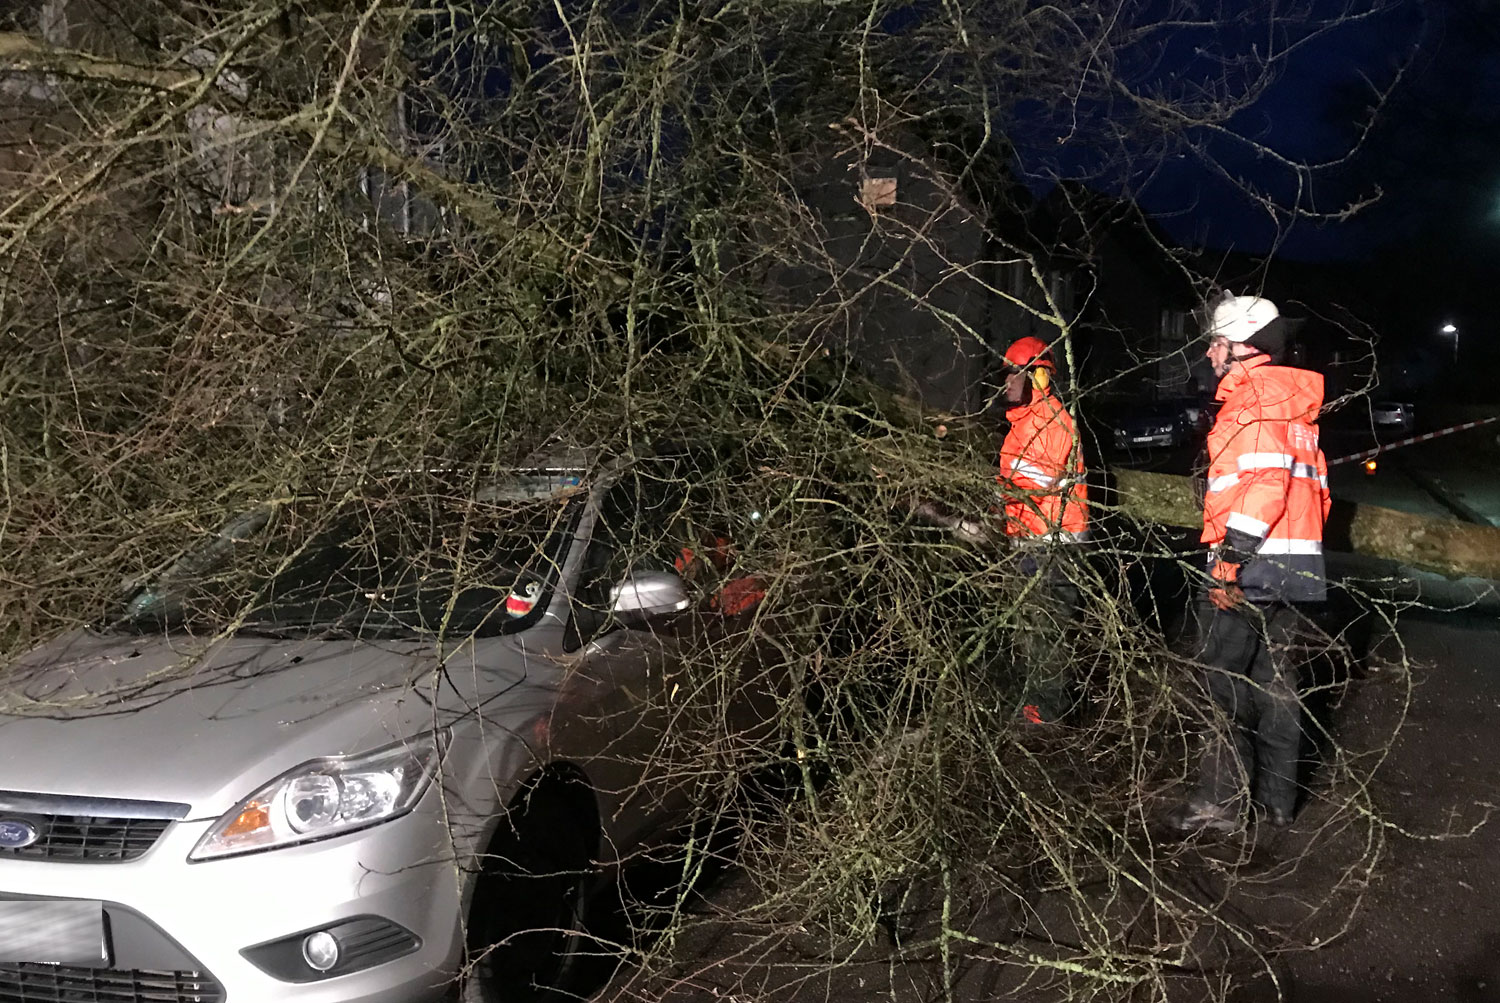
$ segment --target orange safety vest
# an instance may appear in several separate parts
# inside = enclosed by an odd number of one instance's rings
[[[1216,397],[1223,404],[1207,439],[1209,460],[1202,541],[1211,545],[1210,562],[1222,559],[1241,564],[1238,580],[1250,600],[1320,601],[1327,597],[1322,533],[1330,505],[1326,461],[1318,443],[1317,417],[1323,401],[1323,376],[1301,369],[1272,365],[1264,355],[1236,361],[1220,383]]]
[[[1051,392],[1037,390],[1030,404],[1009,408],[1006,413],[1011,427],[1000,448],[998,481],[1003,490],[1007,535],[1076,542],[1083,538],[1087,529],[1087,490],[1081,447],[1072,417]]]

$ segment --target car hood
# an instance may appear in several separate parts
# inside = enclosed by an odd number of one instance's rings
[[[288,641],[235,637],[213,642],[186,637],[102,635],[79,631],[28,654],[6,671],[0,694],[0,790],[176,802],[190,804],[190,818],[220,815],[274,777],[309,759],[363,752],[433,729],[436,661],[432,642]]]

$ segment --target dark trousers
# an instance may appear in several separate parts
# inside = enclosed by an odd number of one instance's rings
[[[1211,734],[1200,765],[1198,798],[1219,805],[1243,805],[1247,790],[1263,806],[1291,816],[1298,796],[1297,771],[1302,734],[1302,707],[1299,696],[1299,676],[1304,646],[1313,632],[1311,622],[1295,607],[1283,604],[1244,604],[1231,611],[1217,610],[1204,598],[1199,605],[1200,642],[1199,661],[1204,667],[1204,683],[1213,703],[1222,713]]]
[[[1068,548],[1076,545],[1064,545],[1047,552],[1024,555],[1020,563],[1023,572],[1038,579],[1025,607],[1027,621],[1019,635],[1019,653],[1027,678],[1022,703],[1037,708],[1042,721],[1053,722],[1065,717],[1075,701],[1074,654],[1069,634],[1077,628],[1080,593],[1070,574],[1072,563],[1079,559]]]

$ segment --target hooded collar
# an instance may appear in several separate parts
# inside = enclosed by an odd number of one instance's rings
[[[1226,405],[1220,412],[1221,416],[1236,409],[1253,411],[1253,420],[1283,420],[1315,422],[1324,398],[1324,380],[1321,374],[1300,368],[1275,365],[1267,357],[1257,356],[1240,362],[1221,380],[1216,397]]]
[[[1259,367],[1270,364],[1270,357],[1263,353],[1249,357],[1232,359],[1229,371],[1220,379],[1215,396],[1217,401],[1224,402],[1250,378],[1250,374]]]

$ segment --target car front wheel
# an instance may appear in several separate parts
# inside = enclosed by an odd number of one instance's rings
[[[469,969],[464,985],[463,1003],[530,1003],[577,998],[571,989],[577,968],[587,909],[596,828],[570,800],[543,788],[521,795],[493,839],[482,863],[470,911],[467,940]]]

